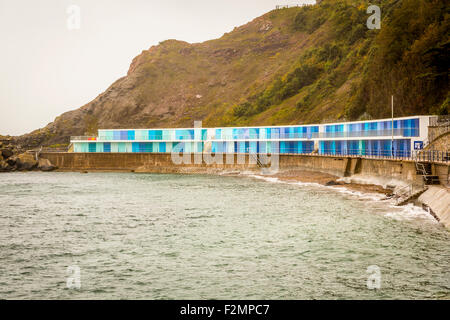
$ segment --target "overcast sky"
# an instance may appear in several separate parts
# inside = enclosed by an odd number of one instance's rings
[[[286,1],[278,0],[88,0],[0,0],[0,35],[2,43],[0,54],[0,134],[18,135],[43,127],[63,112],[77,108],[89,102],[120,77],[125,75],[133,58],[141,52],[166,39],[176,39],[191,42],[199,42],[220,37],[225,33],[273,9],[279,4],[316,3],[313,0]],[[75,11],[68,10],[73,4],[80,8],[80,28],[76,29],[77,24]]]

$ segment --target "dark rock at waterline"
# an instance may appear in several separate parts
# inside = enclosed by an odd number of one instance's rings
[[[2,159],[7,159],[12,156],[13,156],[13,151],[11,149],[7,148],[2,148],[1,150],[0,148],[1,156],[4,158]]]
[[[7,172],[11,170],[11,167],[7,162],[0,159],[0,172]]]
[[[342,185],[342,183],[332,180],[330,181],[329,181],[324,185],[329,186]]]
[[[56,168],[49,160],[44,158],[40,158],[38,162],[38,166],[37,166],[39,170],[46,172],[55,170]]]
[[[23,171],[40,170],[46,172],[54,170],[58,168],[54,165],[47,159],[42,158],[37,161],[33,152],[25,152],[18,155],[14,154],[17,150],[9,148],[4,148],[0,150],[0,172]]]
[[[10,166],[14,166],[16,163],[16,159],[12,157],[13,158],[8,158],[5,162]]]
[[[20,171],[30,171],[36,168],[37,166],[37,164],[36,163],[24,162],[16,162],[17,166],[17,169]]]
[[[44,166],[38,169],[44,172],[48,172],[53,171],[56,169],[57,169],[57,167],[52,165],[50,166]]]

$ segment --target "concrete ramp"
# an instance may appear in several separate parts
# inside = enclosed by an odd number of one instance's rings
[[[421,195],[418,200],[430,208],[439,220],[446,228],[450,230],[450,191],[448,188],[435,186],[430,186],[428,190]]]

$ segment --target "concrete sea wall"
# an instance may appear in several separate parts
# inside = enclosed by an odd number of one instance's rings
[[[91,171],[129,171],[163,173],[206,173],[225,170],[246,171],[256,171],[260,169],[256,163],[255,159],[245,154],[222,154],[220,160],[213,164],[206,164],[201,154],[189,154],[182,164],[175,164],[170,154],[166,153],[42,153],[40,157],[48,159],[61,170],[74,171],[86,170]],[[336,157],[312,155],[279,155],[279,170],[299,169],[315,171],[331,174],[341,177],[347,177],[354,176],[361,177],[365,176],[383,179],[397,179],[406,183],[420,183],[421,178],[416,175],[415,163],[413,161],[385,159],[373,159],[345,157]],[[449,164],[433,164],[433,173],[448,177],[449,169]]]

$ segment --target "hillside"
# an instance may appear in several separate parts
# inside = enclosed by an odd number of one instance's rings
[[[449,8],[441,0],[382,0],[378,2],[382,10],[381,30],[368,30],[366,26],[368,2],[355,0],[330,1],[324,0],[320,5],[274,10],[214,40],[193,44],[175,40],[167,40],[143,52],[133,60],[126,76],[119,79],[92,101],[78,109],[64,113],[44,128],[14,139],[18,144],[29,147],[67,143],[71,135],[93,134],[100,128],[191,127],[194,120],[203,120],[203,126],[269,125],[377,118],[390,116],[389,95],[395,94],[397,116],[417,114],[449,114]]]

